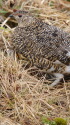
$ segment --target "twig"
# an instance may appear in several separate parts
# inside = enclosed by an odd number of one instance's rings
[[[6,17],[6,19],[1,25],[2,28],[10,18],[9,16],[7,19]]]

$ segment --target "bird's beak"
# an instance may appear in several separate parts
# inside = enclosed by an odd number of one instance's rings
[[[8,16],[11,18],[15,17],[11,14],[11,15]]]

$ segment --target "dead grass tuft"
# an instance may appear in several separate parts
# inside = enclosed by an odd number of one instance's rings
[[[65,82],[64,87],[54,88],[50,89],[47,85],[48,84],[44,84],[42,80],[38,80],[32,76],[28,75],[27,71],[23,69],[21,63],[17,62],[17,60],[14,60],[9,57],[5,57],[3,53],[0,53],[0,61],[1,59],[0,68],[0,92],[1,90],[0,96],[1,100],[0,101],[0,111],[2,114],[3,115],[10,118],[16,122],[18,122],[21,124],[28,122],[27,124],[41,124],[41,118],[44,114],[44,116],[53,118],[56,117],[64,117],[68,118],[69,116],[69,100],[70,92],[69,94],[70,87],[69,85],[70,83],[66,83]],[[59,109],[59,114],[58,112]]]

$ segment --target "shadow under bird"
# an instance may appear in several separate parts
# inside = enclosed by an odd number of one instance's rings
[[[17,21],[18,25],[15,29],[13,33],[11,38],[13,49],[17,50],[16,51],[16,53],[20,53],[21,54],[28,59],[29,62],[31,66],[37,66],[35,67],[42,69],[40,70],[45,70],[47,72],[51,73],[51,72],[56,76],[56,80],[50,85],[53,86],[59,83],[59,82],[64,76],[64,74],[70,74],[70,40],[70,34],[65,32],[61,29],[58,28],[54,26],[52,26],[44,22],[40,19],[39,19],[29,12],[27,11],[23,11],[19,10],[11,14],[10,17],[14,17]]]

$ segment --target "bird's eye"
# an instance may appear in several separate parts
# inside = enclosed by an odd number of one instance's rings
[[[18,17],[22,17],[22,15],[18,15]]]

